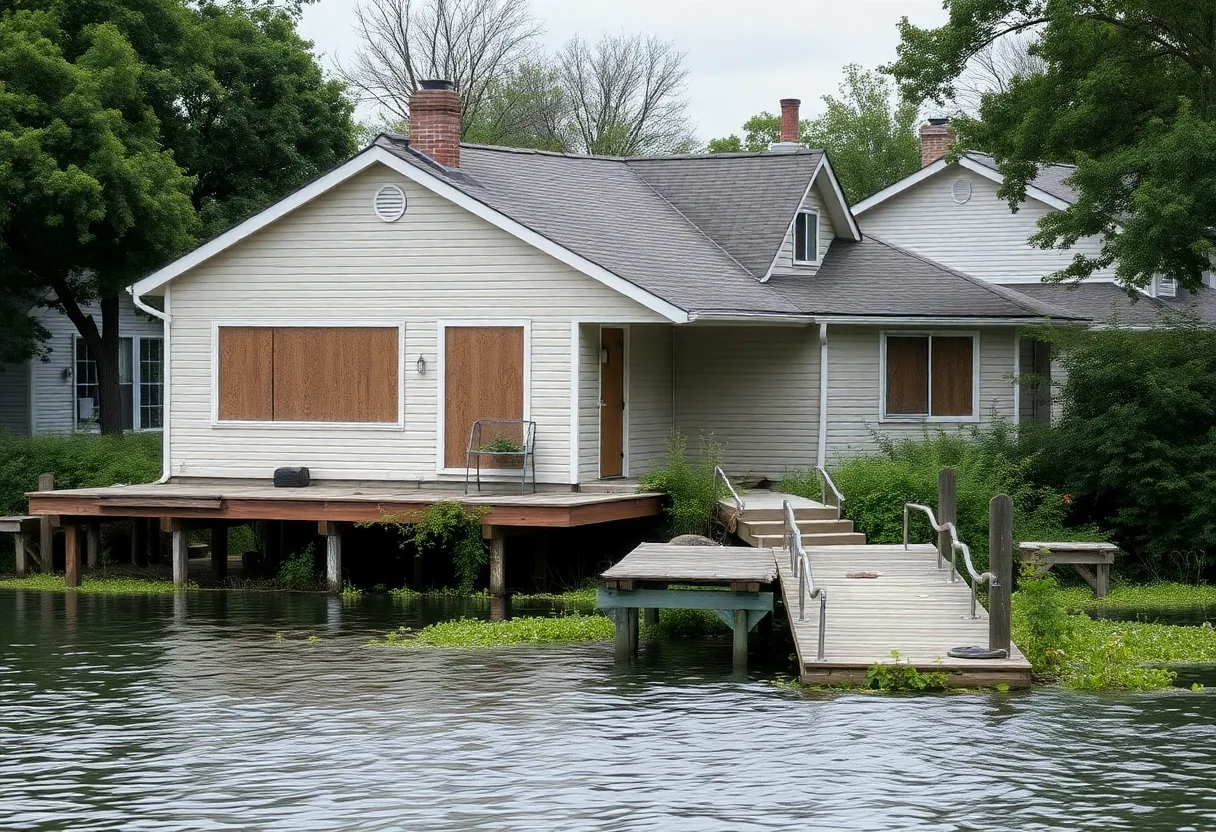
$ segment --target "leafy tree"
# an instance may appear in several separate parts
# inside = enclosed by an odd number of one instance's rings
[[[1006,37],[1031,38],[1029,50],[1041,66],[982,96],[978,118],[963,118],[955,122],[961,148],[980,148],[994,155],[1005,178],[1002,194],[1015,209],[1024,196],[1027,183],[1045,163],[1076,163],[1077,203],[1044,218],[1033,241],[1037,246],[1067,248],[1083,237],[1098,236],[1102,245],[1098,256],[1078,256],[1052,279],[1082,279],[1113,264],[1120,281],[1130,287],[1147,285],[1156,273],[1173,274],[1185,287],[1198,288],[1216,242],[1216,59],[1211,32],[1216,31],[1216,5],[1198,0],[1113,0],[1101,3],[1054,2],[1047,0],[948,0],[949,22],[935,29],[921,29],[903,19],[897,61],[889,67],[909,100],[946,100],[955,94],[957,80],[973,56]]]
[[[848,199],[856,201],[893,183],[916,170],[920,163],[915,127],[917,107],[907,103],[892,104],[893,92],[890,83],[876,72],[863,70],[859,65],[851,64],[844,68],[845,77],[839,89],[839,96],[823,96],[825,110],[820,116],[800,123],[801,140],[806,146],[826,149]],[[744,124],[745,137],[731,136],[710,141],[710,152],[755,151],[765,150],[779,139],[780,117],[764,111]]]

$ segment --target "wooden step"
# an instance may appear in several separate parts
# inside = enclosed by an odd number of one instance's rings
[[[842,533],[854,531],[853,521],[849,520],[823,519],[800,520],[796,521],[799,529],[803,534],[824,533]],[[738,522],[740,534],[747,533],[755,535],[773,535],[784,534],[785,526],[784,520],[763,520],[743,519]]]
[[[857,532],[840,532],[836,533],[816,534],[802,534],[802,540],[804,547],[829,546],[865,545],[866,539],[864,534]],[[775,535],[755,535],[745,539],[749,544],[758,548],[770,547],[775,548],[782,548],[784,544],[784,535],[779,534]]]
[[[746,507],[740,516],[740,520],[757,521],[784,521],[784,516],[782,508],[756,508]],[[797,520],[837,520],[837,510],[832,506],[813,508],[803,507],[793,509]]]

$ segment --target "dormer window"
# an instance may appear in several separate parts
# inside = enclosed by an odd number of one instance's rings
[[[1163,297],[1175,297],[1177,293],[1177,283],[1175,277],[1165,276],[1161,276],[1158,281],[1158,296]]]
[[[800,211],[797,215],[794,225],[794,264],[815,264],[819,262],[818,241],[819,219],[818,213],[813,211]]]

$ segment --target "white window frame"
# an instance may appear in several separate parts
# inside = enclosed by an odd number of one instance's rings
[[[72,404],[72,431],[80,433],[100,433],[100,421],[88,425],[82,425],[79,416],[79,399],[77,395],[80,345],[85,341],[79,333],[72,333],[72,371],[71,382]],[[139,389],[138,376],[139,362],[138,353],[140,336],[119,335],[120,341],[125,339],[131,342],[132,399],[132,432],[138,432],[142,430],[139,423]]]
[[[880,330],[879,390],[879,403],[880,423],[976,423],[980,421],[979,409],[980,397],[980,333],[976,331],[939,330]],[[972,403],[971,414],[966,416],[943,416],[887,413],[887,341],[889,337],[926,337],[930,339],[928,347],[928,410],[932,413],[933,370],[932,365],[932,340],[933,336],[948,337],[971,337],[973,342],[972,365]]]
[[[804,208],[799,210],[792,225],[791,238],[791,257],[794,265],[819,265],[821,261],[821,249],[819,237],[821,228],[820,224],[821,220],[820,211],[814,208]],[[816,258],[809,260],[797,260],[798,230],[798,219],[803,215],[813,215],[815,219],[814,252]]]
[[[436,474],[465,476],[468,470],[464,467],[449,468],[445,466],[446,422],[446,329],[457,327],[523,328],[523,420],[531,420],[532,354],[531,339],[532,319],[511,318],[507,319],[441,319],[437,321],[436,368],[437,375],[436,444],[435,468]],[[519,480],[519,470],[501,471],[482,470],[481,476],[483,480]]]
[[[134,430],[141,432],[161,432],[167,417],[168,403],[165,396],[167,356],[163,336],[134,336],[132,352],[133,360],[133,415]],[[162,408],[161,427],[144,427],[142,423],[141,358],[143,341],[161,341],[161,369],[162,375],[160,383]]]
[[[225,319],[212,321],[210,382],[211,390],[210,424],[212,428],[227,430],[232,429],[326,430],[345,429],[364,431],[403,431],[405,426],[405,322],[401,320],[360,319],[318,320]],[[347,422],[248,420],[220,420],[218,414],[219,329],[223,327],[313,328],[395,328],[398,333],[398,387],[397,418],[395,422]]]

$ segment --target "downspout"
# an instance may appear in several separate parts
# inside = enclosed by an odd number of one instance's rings
[[[164,354],[163,367],[162,442],[162,475],[155,484],[165,483],[170,477],[170,405],[171,400],[170,341],[171,322],[169,289],[166,288],[164,299],[165,310],[161,311],[147,304],[129,287],[133,303],[139,309],[161,320],[163,325],[163,348]]]
[[[826,466],[827,431],[828,421],[828,326],[825,322],[819,324],[820,360],[820,389],[817,464],[820,468]]]

